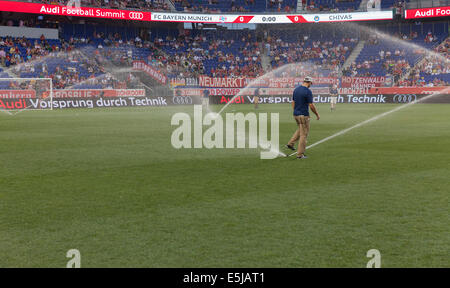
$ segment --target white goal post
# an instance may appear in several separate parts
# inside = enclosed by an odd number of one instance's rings
[[[51,78],[0,78],[0,110],[7,113],[16,112],[20,112],[26,110],[53,110],[53,83]]]

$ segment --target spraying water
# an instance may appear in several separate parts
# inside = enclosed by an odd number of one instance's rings
[[[404,109],[409,107],[415,104],[420,103],[435,97],[439,95],[445,94],[449,94],[450,88],[443,88],[442,90],[434,93],[430,95],[400,106],[393,109],[389,111],[382,113],[355,125],[338,132],[319,141],[307,147],[309,149],[331,140],[337,137],[345,134],[355,129],[370,123],[378,120],[386,116]],[[361,29],[363,29],[367,32],[373,33],[381,37],[397,43],[401,45],[407,45],[415,49],[422,49],[426,52],[426,56],[432,56],[436,57],[446,64],[450,61],[442,55],[434,51],[426,49],[416,44],[404,41],[391,36],[376,30],[370,29],[365,27]],[[294,156],[297,153],[293,153],[288,156]]]
[[[270,79],[280,77],[277,75],[288,75],[296,71],[313,71],[317,69],[313,63],[309,62],[303,62],[299,63],[294,63],[286,64],[263,75],[257,78],[252,80],[247,86],[240,90],[238,94],[237,94],[222,107],[218,113],[221,114],[230,105],[238,98],[245,95],[253,95],[254,89],[260,84],[258,83],[263,83]],[[305,75],[304,72],[301,74]]]
[[[360,33],[364,34],[373,35],[390,42],[395,43],[397,47],[401,47],[409,52],[418,51],[422,51],[425,56],[422,57],[433,56],[446,63],[450,63],[450,60],[444,57],[440,54],[432,50],[427,49],[412,42],[399,39],[375,29],[353,23],[346,23],[345,28],[347,30],[353,31],[356,35]],[[318,71],[321,67],[310,62],[300,62],[298,63],[293,63],[284,65],[261,76],[253,80],[236,95],[224,105],[218,113],[220,114],[232,104],[235,99],[243,95],[248,95],[256,85],[264,80],[275,78],[275,76],[286,73],[287,74],[293,70],[304,70],[303,77],[310,71]]]
[[[373,35],[383,40],[393,43],[397,47],[403,48],[406,53],[412,53],[415,51],[421,51],[422,55],[421,58],[432,56],[437,58],[444,63],[448,63],[449,59],[434,51],[418,45],[409,41],[402,40],[372,28],[367,27],[352,23],[346,25],[346,29],[352,30],[356,33],[365,33],[369,35]],[[391,110],[380,114],[359,123],[351,127],[347,128],[306,147],[309,149],[331,140],[339,136],[346,134],[352,130],[378,120],[386,116],[411,106],[412,105],[428,100],[438,95],[444,94],[449,92],[450,88],[443,88],[443,90],[417,100],[407,104],[402,105]],[[222,113],[237,98],[243,95],[248,95],[252,88],[260,81],[272,78],[276,75],[281,74],[293,68],[298,69],[299,66],[304,67],[305,64],[308,66],[312,66],[316,70],[320,67],[314,67],[314,64],[310,63],[292,63],[294,64],[288,64],[269,72],[262,76],[254,80],[250,83],[228,102],[218,113]],[[286,155],[278,150],[280,156]],[[295,153],[288,155],[291,156],[297,154]]]

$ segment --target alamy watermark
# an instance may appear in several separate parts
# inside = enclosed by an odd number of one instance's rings
[[[79,250],[77,249],[71,249],[67,251],[66,256],[66,257],[71,259],[66,263],[66,268],[81,268],[81,255]],[[369,251],[368,249],[366,256],[367,258],[371,258],[367,263],[366,268],[381,268],[381,254],[379,250],[375,249],[370,249]]]
[[[79,250],[77,249],[71,249],[67,251],[66,256],[68,258],[72,258],[67,262],[66,267],[67,268],[81,268],[81,255]]]
[[[368,268],[381,268],[381,254],[379,250],[375,249],[369,249],[366,255],[369,258],[371,258],[368,262],[366,266]]]
[[[217,113],[210,112],[203,116],[203,110],[201,105],[194,105],[194,111],[193,120],[189,114],[180,112],[173,115],[171,121],[171,126],[179,126],[172,132],[171,143],[174,148],[179,149],[205,148],[210,149],[214,148],[219,149],[261,149],[260,156],[261,159],[273,159],[279,156],[279,113],[270,113],[270,138],[269,140],[268,125],[269,117],[268,113],[248,113],[244,115],[243,113],[226,113],[224,117]]]

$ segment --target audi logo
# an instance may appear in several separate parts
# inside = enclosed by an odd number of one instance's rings
[[[396,103],[410,103],[417,100],[417,96],[414,94],[396,94],[393,98],[393,102]]]
[[[193,104],[193,101],[191,97],[189,96],[174,96],[172,100],[173,104],[180,105],[188,105]]]
[[[130,12],[129,14],[129,18],[133,20],[143,20],[144,18],[144,14],[141,12]]]

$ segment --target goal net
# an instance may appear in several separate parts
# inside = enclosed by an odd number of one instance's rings
[[[53,94],[52,79],[48,78],[0,78],[0,110],[4,112],[9,113],[26,110],[53,110]]]

